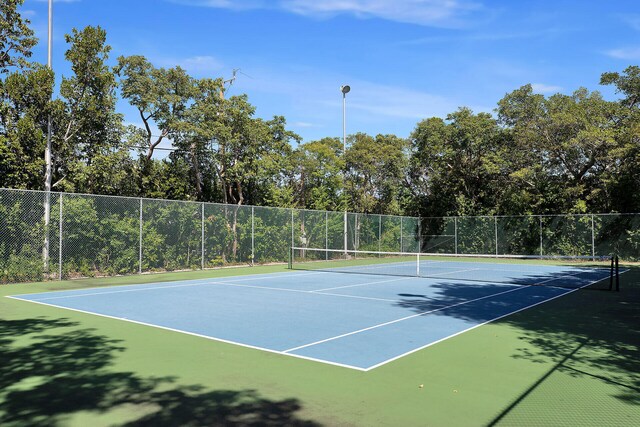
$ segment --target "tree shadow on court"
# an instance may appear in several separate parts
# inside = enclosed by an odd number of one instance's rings
[[[126,426],[147,426],[170,425],[190,426],[223,425],[236,426],[271,425],[316,426],[316,422],[300,419],[296,414],[302,407],[297,399],[271,400],[261,397],[256,390],[210,390],[198,385],[176,385],[173,377],[143,377],[132,372],[117,372],[113,366],[115,355],[124,350],[119,341],[97,334],[95,330],[78,328],[80,324],[63,319],[34,318],[19,320],[0,320],[0,425],[9,427],[26,426],[53,426],[63,424],[65,419],[77,412],[84,411],[101,414],[124,408],[133,420],[126,422]]]
[[[549,373],[561,372],[575,378],[588,378],[605,383],[615,390],[615,398],[630,405],[640,406],[640,314],[640,268],[624,275],[622,292],[593,292],[587,289],[577,291],[495,321],[495,323],[517,328],[522,345],[508,357],[529,361],[536,364],[544,363],[551,367]],[[496,317],[495,313],[504,312],[510,300],[517,301],[519,291],[514,292],[507,298],[487,298],[466,305],[463,301],[506,291],[509,287],[487,284],[456,283],[443,281],[435,286],[436,292],[422,295],[400,294],[401,299],[397,304],[418,313],[432,311],[431,315],[442,315],[478,323],[482,323]],[[545,380],[546,376],[535,382],[525,394],[529,394]],[[513,407],[509,407],[494,420],[493,424],[502,419]],[[444,305],[449,305],[460,304],[450,309],[440,310]],[[518,404],[525,396],[514,399],[514,405]]]

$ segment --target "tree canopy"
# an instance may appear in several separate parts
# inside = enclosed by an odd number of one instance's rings
[[[529,84],[516,89],[499,99],[493,114],[462,107],[443,118],[425,118],[417,123],[410,136],[350,134],[345,153],[340,139],[331,136],[302,143],[300,137],[288,129],[285,117],[259,118],[247,95],[226,97],[229,82],[222,77],[198,79],[179,66],[159,69],[141,54],[111,60],[106,31],[98,26],[75,29],[65,37],[71,74],[62,76],[56,89],[53,73],[40,63],[28,62],[37,39],[18,9],[22,0],[7,0],[0,7],[0,187],[42,189],[47,118],[53,118],[53,186],[55,190],[273,206],[429,216],[488,214],[539,214],[565,212],[640,212],[640,67],[632,65],[620,72],[602,72],[601,85],[612,85],[621,99],[609,102],[598,92],[579,87],[571,94],[540,95]],[[126,125],[116,103],[120,97],[138,111],[140,126]],[[172,146],[170,155],[158,155],[162,141]]]

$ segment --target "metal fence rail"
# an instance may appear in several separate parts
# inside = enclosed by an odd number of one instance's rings
[[[49,194],[50,222],[45,226],[44,207],[47,193],[39,191],[0,189],[0,283],[64,279],[68,278],[218,267],[223,265],[286,262],[290,246],[344,250],[344,212],[334,212],[108,196],[56,193]],[[615,253],[628,260],[640,260],[640,214],[424,218],[348,213],[346,217],[347,250],[360,250],[473,254],[570,255],[606,256]]]
[[[123,197],[60,193],[49,193],[50,221],[45,225],[44,205],[47,194],[41,191],[0,189],[0,283],[7,283],[163,271],[210,268],[224,265],[287,262],[289,246],[297,246],[342,249],[344,245],[344,214],[340,212],[319,211]],[[405,218],[390,216],[349,214],[347,228],[349,249],[357,249],[366,238],[370,244],[386,250],[417,249],[415,233],[409,224],[417,224],[417,218]],[[366,236],[363,224],[366,220],[381,225]]]

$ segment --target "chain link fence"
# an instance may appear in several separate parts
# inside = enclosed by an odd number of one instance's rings
[[[290,246],[331,249],[343,249],[346,243],[348,250],[473,254],[558,255],[606,256],[616,253],[626,260],[640,260],[640,214],[422,218],[233,205],[106,196],[0,189],[0,283],[24,282],[180,270],[212,268],[229,265],[246,265],[287,262]],[[45,217],[47,204],[49,213],[48,222]]]

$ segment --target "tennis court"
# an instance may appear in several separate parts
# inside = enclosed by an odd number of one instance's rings
[[[597,283],[608,283],[610,272],[607,268],[576,266],[507,264],[487,261],[465,262],[458,260],[422,260],[417,262],[404,259],[371,258],[355,261],[350,258],[347,265],[336,260],[295,263],[291,272],[98,288],[11,296],[16,299],[99,315],[176,331],[275,353],[366,371],[370,370],[473,328]],[[431,277],[401,273],[416,268]]]

